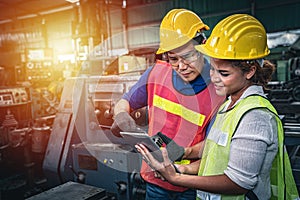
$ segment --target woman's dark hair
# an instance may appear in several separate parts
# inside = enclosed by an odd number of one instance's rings
[[[275,65],[268,60],[264,60],[263,62],[263,66],[260,65],[257,60],[240,60],[238,61],[230,61],[232,62],[232,66],[240,68],[244,73],[250,71],[250,67],[254,65],[256,66],[256,71],[254,75],[250,80],[254,83],[254,84],[259,85],[264,87],[264,89],[267,89],[267,85],[270,80],[271,82],[272,76],[273,72],[274,74],[275,69]]]

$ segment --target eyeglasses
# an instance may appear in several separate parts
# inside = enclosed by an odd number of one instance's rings
[[[173,66],[178,66],[181,61],[184,64],[188,65],[194,62],[199,58],[200,54],[198,51],[192,50],[194,51],[191,51],[183,55],[179,56],[170,56],[168,53],[168,57],[169,63]]]

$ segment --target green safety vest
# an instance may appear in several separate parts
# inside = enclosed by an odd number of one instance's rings
[[[244,114],[253,109],[267,109],[277,116],[278,138],[278,151],[273,162],[270,176],[271,182],[271,200],[275,199],[284,200],[292,200],[299,198],[298,192],[296,186],[293,176],[289,158],[284,145],[284,133],[282,124],[280,118],[279,118],[275,109],[267,99],[257,95],[252,95],[238,102],[234,108],[225,112],[217,114],[215,121],[209,134],[214,134],[213,131],[214,127],[222,131],[218,133],[218,144],[214,141],[207,138],[200,165],[198,175],[201,176],[217,175],[224,174],[224,171],[227,167],[229,161],[230,143],[232,137],[238,126],[238,125]],[[221,195],[215,194],[220,198],[215,198],[224,200],[245,199],[245,195]],[[220,107],[219,111],[223,110],[227,102],[226,102]],[[197,192],[203,194],[201,190]],[[200,199],[198,195],[197,199]]]

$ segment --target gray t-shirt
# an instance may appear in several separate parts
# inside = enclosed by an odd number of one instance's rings
[[[264,109],[256,109],[250,111],[243,116],[235,133],[232,139],[230,149],[229,161],[227,169],[224,172],[230,179],[240,186],[246,189],[253,190],[259,199],[269,199],[271,195],[270,186],[270,171],[274,157],[275,157],[278,149],[277,124],[275,115],[269,111]],[[263,96],[263,91],[261,86],[250,86],[244,93],[240,99],[241,99],[253,94],[259,94]]]

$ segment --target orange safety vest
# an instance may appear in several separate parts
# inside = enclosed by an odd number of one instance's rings
[[[148,107],[149,127],[148,134],[152,136],[158,133],[156,132],[161,132],[174,140],[179,145],[184,147],[191,146],[198,143],[204,139],[207,126],[210,120],[218,108],[220,104],[224,101],[224,97],[221,97],[216,94],[213,85],[209,84],[206,88],[197,94],[193,95],[185,95],[180,93],[174,88],[172,80],[172,67],[170,64],[163,61],[158,61],[150,73],[147,84],[148,96]],[[145,181],[152,183],[166,189],[176,191],[183,191],[187,189],[182,187],[175,186],[167,182],[155,177],[149,166],[144,161],[141,170],[141,175]]]

